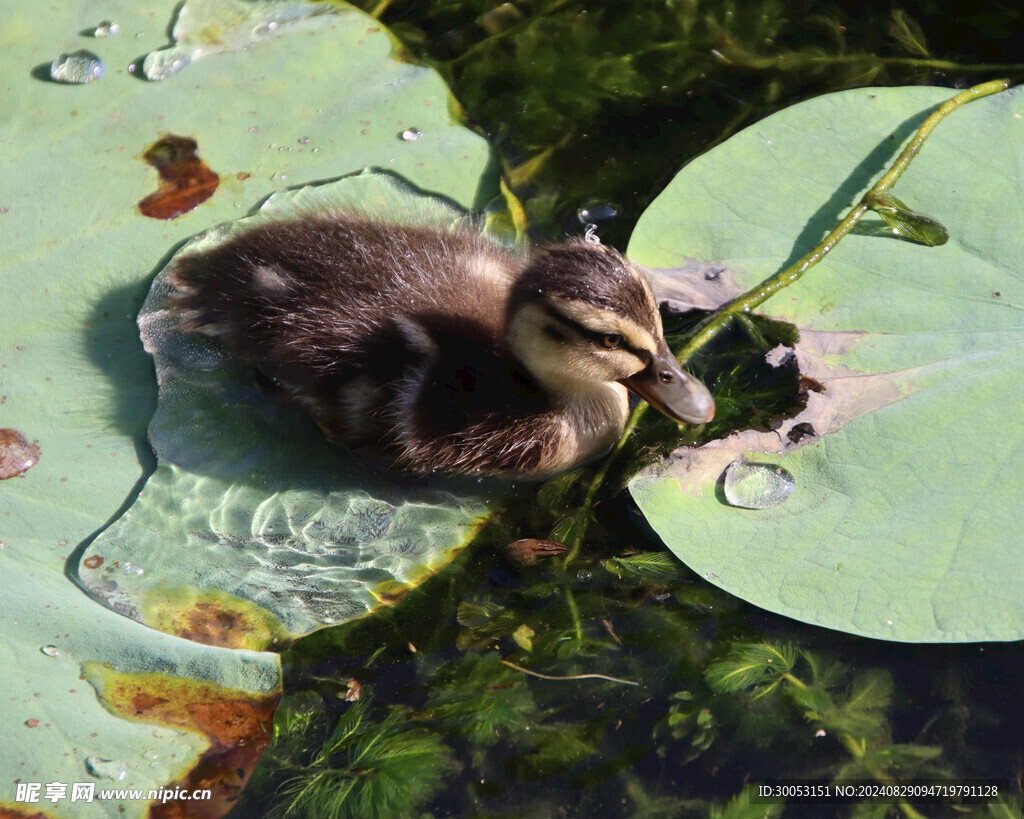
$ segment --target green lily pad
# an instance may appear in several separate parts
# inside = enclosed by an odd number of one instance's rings
[[[112,607],[153,627],[213,644],[258,648],[372,612],[444,565],[468,542],[491,507],[477,482],[452,482],[431,489],[376,475],[329,444],[301,411],[259,392],[250,373],[239,368],[214,339],[174,329],[180,320],[168,303],[174,287],[166,280],[176,256],[158,277],[138,318],[146,348],[155,358],[161,398],[148,435],[160,464],[133,506],[85,550],[78,571],[84,586]],[[210,248],[262,221],[327,210],[341,202],[358,203],[362,211],[441,223],[458,221],[464,213],[439,200],[418,195],[386,173],[366,172],[328,184],[272,195],[255,216],[212,230],[185,246],[180,254]]]
[[[1017,532],[1024,478],[1015,461],[1022,432],[1021,327],[1023,234],[1024,95],[1015,90],[968,104],[941,123],[895,189],[902,202],[925,211],[949,230],[949,243],[932,249],[881,233],[873,215],[802,279],[766,301],[762,313],[797,325],[801,337],[793,349],[768,352],[770,363],[793,355],[810,388],[805,409],[770,432],[742,431],[698,449],[680,449],[664,463],[635,477],[629,488],[650,523],[678,556],[713,583],[761,607],[828,628],[890,640],[951,642],[1024,638],[1024,556]],[[862,89],[818,98],[773,115],[687,166],[647,211],[632,238],[630,256],[651,268],[685,268],[678,276],[663,269],[656,276],[666,299],[713,309],[759,283],[812,249],[892,162],[921,121],[951,93],[943,88]],[[788,501],[764,510],[728,506],[715,488],[728,463],[748,459],[777,464],[792,474],[796,487]]]
[[[0,482],[0,604],[7,703],[0,720],[7,742],[0,760],[0,806],[57,816],[141,816],[149,809],[148,789],[188,781],[212,756],[246,740],[257,757],[281,682],[277,655],[212,647],[147,628],[88,597],[72,579],[85,543],[122,513],[155,463],[145,435],[157,401],[153,364],[139,342],[136,315],[154,275],[177,245],[206,228],[237,218],[277,189],[341,176],[366,166],[382,166],[467,208],[488,201],[495,189],[487,143],[452,120],[455,105],[437,73],[393,59],[389,34],[368,16],[334,5],[334,12],[244,50],[196,62],[162,83],[147,83],[129,69],[143,54],[162,47],[177,4],[111,0],[100,9],[71,3],[46,9],[5,2],[0,46],[5,68],[0,105],[0,231],[5,263],[0,285],[0,424],[39,444],[39,461],[21,477]],[[220,176],[220,187],[204,204],[170,223],[142,217],[135,205],[159,185],[157,174],[140,157],[165,131],[194,138],[204,161]],[[87,86],[60,85],[46,80],[53,58],[86,47],[106,61],[106,72]],[[216,601],[230,622],[268,639],[282,633],[279,623],[224,595]],[[54,801],[16,802],[15,782],[69,784],[68,793]],[[71,802],[71,783],[142,789],[144,795]],[[243,713],[254,732],[232,738],[217,736],[216,726],[237,725]],[[84,38],[105,17],[122,29],[117,38]],[[243,761],[226,755],[219,769],[234,771]],[[414,143],[399,136],[408,127],[423,132]],[[211,621],[188,622],[202,635]],[[124,578],[138,569],[120,564]]]

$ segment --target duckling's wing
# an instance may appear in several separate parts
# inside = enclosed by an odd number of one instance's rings
[[[392,426],[386,437],[400,466],[413,471],[481,472],[524,475],[539,471],[560,445],[564,434],[559,414],[548,396],[525,370],[490,338],[486,328],[469,322],[453,323],[447,315],[427,315],[417,317],[419,332],[430,341],[431,351],[417,366],[406,369],[395,390],[389,416]]]
[[[182,257],[172,274],[181,328],[221,337],[236,357],[255,366],[263,381],[304,407],[332,440],[370,437],[386,433],[398,387],[430,371],[442,354],[430,334],[438,324],[460,329],[452,348],[491,350],[503,334],[506,304],[517,258],[471,232],[385,225],[351,214],[336,214],[262,224],[211,250]],[[435,317],[424,325],[423,316]]]

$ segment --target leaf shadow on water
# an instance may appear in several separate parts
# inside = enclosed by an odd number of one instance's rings
[[[911,116],[893,129],[890,135],[882,139],[878,144],[850,173],[829,198],[812,215],[794,242],[790,255],[779,265],[778,270],[784,270],[795,263],[814,248],[835,227],[849,209],[855,205],[859,196],[873,184],[888,168],[908,140],[932,112],[928,110]]]

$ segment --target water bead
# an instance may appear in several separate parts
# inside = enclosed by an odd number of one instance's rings
[[[67,84],[85,84],[102,77],[105,70],[105,65],[102,59],[88,50],[79,50],[74,52],[63,54],[52,62],[50,69],[50,78],[57,82]]]
[[[116,36],[119,32],[120,28],[118,23],[107,20],[103,20],[96,28],[93,33],[93,36],[97,38],[106,38]]]
[[[749,462],[738,460],[729,464],[724,473],[723,490],[729,504],[736,507],[751,509],[767,509],[779,505],[789,498],[795,487],[793,476],[786,470],[774,464]]]

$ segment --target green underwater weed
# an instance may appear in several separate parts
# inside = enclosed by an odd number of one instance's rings
[[[373,713],[370,696],[351,703],[337,718],[329,732],[325,727],[326,715],[314,706],[280,713],[275,724],[274,743],[265,755],[261,777],[273,781],[274,802],[267,816],[288,819],[340,819],[371,816],[408,816],[438,792],[451,764],[446,745],[433,733],[408,721],[408,710],[398,707],[385,708],[383,715]],[[261,790],[259,781],[254,788]]]

